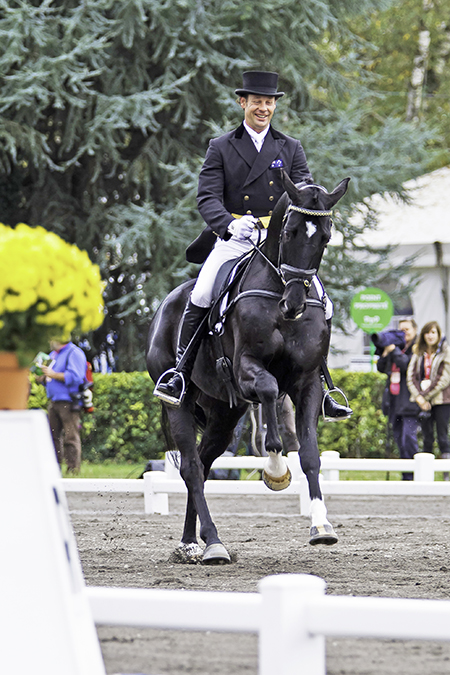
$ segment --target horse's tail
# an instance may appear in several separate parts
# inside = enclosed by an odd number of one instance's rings
[[[171,431],[166,405],[161,405],[161,426],[166,446],[167,458],[179,471],[181,464],[181,457],[174,440]],[[204,430],[206,422],[205,416],[203,410],[196,403],[195,408],[194,418],[197,429]]]
[[[167,452],[178,450],[172,435],[166,406],[161,403],[161,427],[163,434]],[[203,431],[206,425],[206,418],[203,409],[197,404],[195,404],[194,419],[197,429]]]
[[[176,445],[172,436],[170,426],[169,420],[166,407],[163,405],[161,405],[161,427],[163,434],[166,447],[166,451],[171,451],[176,450]]]

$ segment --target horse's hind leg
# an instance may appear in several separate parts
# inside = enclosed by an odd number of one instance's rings
[[[188,492],[186,515],[182,541],[180,547],[181,551],[188,557],[191,549],[196,557],[199,553],[196,546],[197,542],[196,535],[196,515],[198,514],[202,527],[202,535],[207,545],[221,543],[218,537],[216,528],[211,518],[204,495],[204,468],[196,449],[196,437],[197,433],[194,416],[188,406],[187,400],[178,409],[168,409],[168,414],[173,438],[180,451],[181,458],[180,473],[186,485]]]
[[[176,409],[164,406],[164,415],[168,419],[173,442],[180,452],[181,460],[179,469],[182,476],[186,474],[189,463],[193,464],[191,473],[203,475],[202,467],[199,461],[196,467],[196,427],[193,414],[186,404]],[[196,532],[197,514],[191,490],[186,482],[188,488],[186,512],[183,533],[180,543],[174,553],[174,560],[185,562],[200,562],[203,551],[198,544]],[[199,480],[202,484],[203,479]]]
[[[204,481],[213,459],[221,454],[226,448],[232,436],[234,425],[226,435],[222,426],[222,434],[214,433],[214,424],[209,421],[204,433],[205,441],[201,440],[204,448],[205,465],[201,459],[196,449],[196,428],[193,415],[186,400],[179,409],[168,409],[168,414],[173,438],[180,451],[181,457],[180,473],[188,488],[188,498],[184,531],[180,547],[188,558],[191,550],[197,557],[198,553],[196,534],[196,514],[200,521],[200,535],[206,545],[203,555],[203,562],[212,564],[216,563],[230,562],[230,557],[218,536],[216,527],[212,520],[204,494]],[[215,450],[210,451],[213,445]]]
[[[181,562],[196,563],[201,562],[204,553],[198,543],[196,534],[197,524],[197,514],[193,500],[188,491],[185,520],[183,534],[180,542],[174,554],[176,562]]]
[[[247,409],[247,405],[245,405],[230,409],[229,405],[215,399],[208,408],[207,423],[198,450],[204,469],[204,478],[207,479],[213,461],[225,451],[232,441],[233,437],[233,432],[239,420]],[[207,545],[203,555],[203,563],[214,564],[224,562],[230,562],[229,554],[218,538],[216,543],[208,543],[208,522],[204,523],[199,513],[200,523],[200,535]]]

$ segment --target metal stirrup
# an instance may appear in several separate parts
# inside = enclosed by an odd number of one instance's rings
[[[162,373],[157,382],[152,394],[156,396],[166,403],[174,407],[178,407],[181,405],[186,389],[186,382],[183,373],[175,368],[171,368]],[[170,376],[175,376],[173,375],[177,374],[181,377],[182,383],[182,389],[179,398],[174,397],[167,394],[159,390],[160,384],[166,379],[170,379]]]
[[[334,386],[325,392],[323,396],[322,405],[322,416],[324,422],[329,422],[344,421],[350,417],[350,414],[340,417],[330,417],[325,414],[325,400],[326,396],[331,396],[332,393],[336,392],[341,394],[345,401],[345,407],[349,408],[349,404],[347,396],[345,394],[339,387]]]

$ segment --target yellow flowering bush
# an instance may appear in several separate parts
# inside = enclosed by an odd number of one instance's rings
[[[102,324],[104,316],[102,293],[104,287],[98,266],[91,262],[86,252],[41,227],[29,227],[23,223],[11,228],[0,223],[0,350],[15,351],[22,365],[28,365],[39,350],[47,350],[51,338],[70,340],[70,334],[76,329],[83,333],[96,329]]]

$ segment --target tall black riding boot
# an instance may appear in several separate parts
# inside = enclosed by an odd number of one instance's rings
[[[176,359],[175,374],[165,383],[160,383],[153,393],[169,403],[176,406],[181,404],[184,392],[187,388],[194,365],[200,344],[202,335],[197,333],[195,340],[190,344],[202,321],[208,312],[210,308],[204,308],[193,304],[189,298],[183,314],[177,348]],[[189,345],[189,351],[186,359],[180,368],[179,365]]]
[[[325,375],[321,372],[320,376],[323,394],[323,409],[324,417],[339,420],[348,418],[353,414],[353,410],[347,406],[339,404],[335,401],[325,387]],[[329,346],[331,335],[331,319],[327,319],[328,333],[328,348]],[[326,365],[328,353],[328,349],[327,349],[327,355],[324,360]]]

